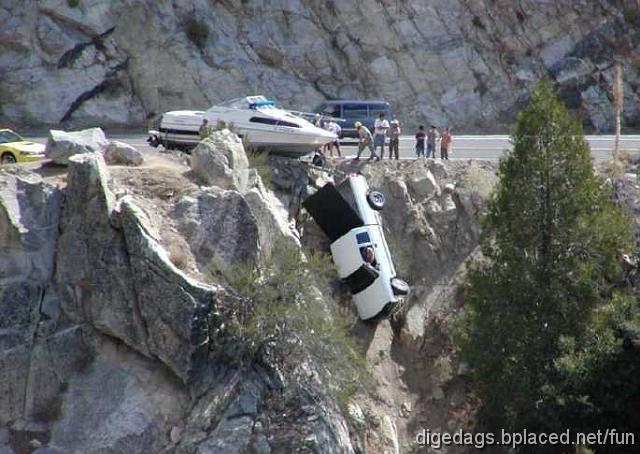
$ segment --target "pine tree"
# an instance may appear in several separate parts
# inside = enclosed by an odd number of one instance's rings
[[[630,245],[630,228],[625,218],[611,201],[609,190],[593,172],[589,149],[580,126],[556,97],[551,80],[543,80],[534,91],[529,106],[520,113],[512,137],[513,149],[501,163],[499,170],[500,182],[488,204],[488,211],[483,223],[481,246],[485,259],[470,271],[460,339],[462,356],[470,365],[480,386],[488,424],[512,429],[533,428],[537,410],[544,401],[547,387],[553,386],[555,371],[554,362],[560,353],[560,343],[568,338],[577,338],[586,330],[593,311],[603,303],[605,290],[619,273],[619,256]]]

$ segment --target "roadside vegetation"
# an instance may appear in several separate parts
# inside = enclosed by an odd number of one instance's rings
[[[594,175],[589,151],[579,124],[555,96],[552,83],[547,79],[539,84],[528,107],[520,113],[512,137],[514,148],[500,164],[498,184],[490,200],[482,226],[481,246],[484,258],[471,269],[466,290],[465,307],[458,325],[458,342],[463,360],[469,364],[483,402],[481,422],[487,429],[538,432],[562,432],[567,429],[585,432],[608,428],[638,434],[640,429],[640,354],[635,351],[634,340],[640,333],[640,307],[637,294],[623,279],[620,263],[621,254],[632,251],[631,222],[612,201],[611,188]],[[619,448],[599,446],[597,452],[623,452]],[[546,447],[536,446],[534,452],[542,452]]]

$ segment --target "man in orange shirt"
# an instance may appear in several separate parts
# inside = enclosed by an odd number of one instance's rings
[[[441,160],[448,160],[448,154],[451,149],[452,143],[453,138],[449,128],[445,128],[441,136]]]

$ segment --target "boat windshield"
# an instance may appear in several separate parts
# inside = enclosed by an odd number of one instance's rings
[[[266,98],[260,95],[258,96],[251,96],[240,98],[236,98],[219,104],[217,107],[222,107],[240,109],[251,109],[253,110],[269,108],[275,108],[275,102]]]

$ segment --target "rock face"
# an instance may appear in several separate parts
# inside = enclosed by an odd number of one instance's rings
[[[78,323],[89,323],[103,332],[119,339],[146,356],[157,357],[186,382],[191,378],[207,335],[206,316],[212,310],[216,293],[215,288],[192,281],[175,268],[146,225],[145,216],[128,197],[122,198],[116,208],[115,198],[108,187],[108,175],[102,155],[96,153],[71,157],[66,202],[61,222],[60,249],[71,253],[58,255],[56,277],[65,312]]]
[[[108,146],[104,154],[105,160],[108,164],[116,164],[137,166],[141,165],[144,161],[142,154],[134,147],[126,143],[118,141],[111,141]]]
[[[99,152],[104,152],[109,144],[103,131],[99,128],[92,128],[75,132],[68,132],[57,130],[50,130],[44,154],[58,164],[67,164],[70,157],[76,154]]]
[[[192,151],[190,160],[192,169],[197,176],[201,178],[206,185],[242,191],[246,190],[248,179],[248,160],[242,143],[239,137],[227,129],[212,132],[209,137],[199,143],[197,147]]]
[[[181,233],[187,240],[202,269],[211,272],[231,273],[239,267],[245,265],[256,264],[259,254],[260,242],[257,222],[248,203],[242,195],[234,191],[224,191],[217,189],[208,189],[192,196],[185,197],[177,203],[172,213]]]
[[[58,299],[49,285],[53,272],[60,214],[63,195],[61,191],[43,182],[40,176],[15,170],[0,172],[0,422],[9,440],[15,440],[14,446],[25,448],[21,440],[27,436],[26,443],[35,438],[46,443],[47,431],[39,422],[56,416],[59,409],[60,395],[66,382],[87,358],[88,351],[78,327],[70,326],[61,312]],[[0,440],[0,452],[15,452],[5,447],[7,440]]]
[[[423,4],[384,2],[366,6],[355,0],[319,4],[314,2],[210,2],[206,0],[168,2],[111,0],[72,3],[49,0],[28,3],[6,0],[0,8],[0,67],[4,69],[0,85],[3,100],[0,117],[12,123],[86,125],[143,125],[147,117],[178,108],[207,108],[215,102],[260,92],[278,98],[286,107],[307,111],[326,98],[382,98],[389,101],[405,126],[428,122],[468,131],[502,130],[513,122],[513,113],[527,97],[535,81],[548,74],[559,82],[561,96],[582,118],[586,126],[602,131],[612,130],[611,102],[612,62],[615,57],[624,61],[625,126],[636,127],[640,124],[639,77],[640,14],[634,0],[580,2],[561,0],[552,2],[522,1],[515,6],[508,0],[439,0]],[[166,43],[166,31],[172,31],[171,46]]]
[[[222,284],[196,279],[175,267],[163,245],[178,235],[202,268],[214,263],[221,275],[229,274],[237,264],[256,264],[268,242],[283,238],[298,244],[282,204],[254,174],[246,193],[215,187],[198,188],[189,178],[195,177],[184,167],[175,172],[171,162],[161,164],[173,170],[171,178],[154,175],[153,169],[130,167],[107,168],[101,152],[77,154],[68,159],[68,175],[59,189],[44,182],[40,176],[16,168],[0,172],[0,448],[0,453],[41,452],[98,453],[131,452],[237,453],[290,451],[306,443],[321,453],[353,452],[345,419],[319,381],[299,378],[318,376],[309,360],[294,365],[299,371],[283,374],[265,358],[247,362],[229,361],[230,351],[238,349],[223,342],[224,325],[218,316],[221,303],[232,310],[239,304],[238,297],[224,292]],[[304,409],[283,415],[282,408]],[[238,159],[246,158],[240,144]]]

